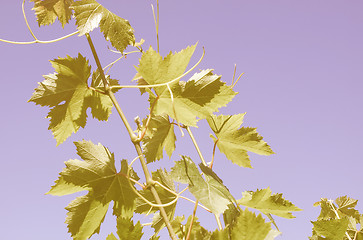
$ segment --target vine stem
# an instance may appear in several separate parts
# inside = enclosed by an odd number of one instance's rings
[[[132,142],[133,143],[141,164],[145,177],[147,186],[149,187],[152,194],[157,204],[161,205],[162,203],[158,194],[153,184],[154,182],[151,175],[149,171],[139,142],[136,135],[133,131],[117,100],[108,83],[99,59],[95,48],[89,33],[87,33],[86,36],[94,58],[100,73],[105,89],[105,91],[110,98],[126,128]],[[168,217],[164,208],[159,206],[160,213],[169,232],[170,237],[174,240],[177,240],[177,237],[172,227]]]
[[[157,13],[155,17],[155,11],[153,5],[151,4],[152,9],[153,13],[154,20],[155,24],[156,31],[157,43],[157,50],[159,53],[159,0],[157,0]]]
[[[186,240],[189,240],[190,238],[191,233],[194,220],[198,206],[198,201],[196,201],[192,216],[190,225],[188,231],[186,238]]]
[[[188,126],[186,126],[186,129],[189,135],[190,136],[193,143],[195,147],[202,162],[205,166],[208,166],[203,156],[199,147],[193,134]]]
[[[25,42],[14,41],[2,39],[0,39],[1,42],[9,43],[13,44],[24,45],[34,44],[38,43],[45,44],[54,43],[63,40],[67,38],[75,35],[79,33],[79,31],[75,31],[77,32],[74,32],[65,36],[52,40],[42,41],[44,40],[38,40],[38,39],[33,41]]]

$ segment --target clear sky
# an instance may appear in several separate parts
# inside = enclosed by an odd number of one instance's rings
[[[231,83],[234,64],[237,64],[237,73],[246,72],[234,90],[240,92],[228,106],[220,111],[225,114],[246,113],[244,126],[255,127],[277,154],[268,157],[251,154],[253,169],[245,169],[234,165],[218,152],[214,169],[237,199],[241,196],[241,192],[269,187],[305,211],[294,213],[297,218],[290,220],[275,217],[276,222],[283,234],[279,239],[303,240],[311,235],[311,220],[315,220],[320,210],[312,205],[322,197],[333,199],[339,196],[346,195],[359,200],[358,207],[362,212],[363,194],[360,183],[362,179],[363,121],[362,105],[363,101],[363,14],[363,2],[358,0],[345,1],[329,0],[262,0],[258,1],[236,0],[224,1],[186,0],[182,1],[160,0],[160,46],[162,54],[181,49],[198,42],[198,47],[191,62],[196,62],[205,47],[206,55],[199,69],[213,68],[226,82]],[[43,80],[42,75],[54,72],[48,60],[69,55],[75,57],[79,52],[91,59],[89,63],[94,64],[85,38],[72,37],[61,42],[45,45],[11,45],[0,42],[1,95],[0,100],[2,111],[0,122],[1,170],[0,226],[2,239],[46,239],[59,240],[70,239],[64,221],[66,213],[64,207],[76,196],[54,197],[45,195],[68,159],[77,158],[73,142],[84,139],[102,143],[115,153],[117,159],[134,159],[135,153],[118,116],[114,113],[107,124],[89,118],[85,131],[81,130],[58,147],[48,128],[48,121],[45,117],[48,110],[27,102],[38,82]],[[155,1],[100,0],[99,2],[121,17],[128,19],[134,28],[137,39],[145,38],[144,49],[151,45],[156,48],[155,28],[150,4]],[[18,41],[32,41],[31,36],[28,32],[21,13],[21,0],[13,1],[3,1],[0,11],[0,38]],[[137,90],[121,90],[118,98],[128,118],[132,120],[136,116],[145,117],[146,96],[140,97]],[[26,2],[26,12],[31,26],[40,40],[50,40],[75,31],[74,20],[63,30],[57,22],[51,27],[38,28],[31,10],[33,4]],[[132,66],[137,64],[138,55],[130,55],[126,60],[118,63],[109,74],[123,83],[129,83],[136,71]],[[105,42],[97,28],[92,35],[104,66],[120,56],[107,50],[111,43]],[[187,137],[178,137],[176,154],[170,159],[161,161],[168,169],[174,160],[179,160],[178,153],[184,153],[197,160],[197,154]],[[213,144],[205,123],[201,123],[200,128],[193,131],[207,157],[211,156]],[[104,239],[108,233],[115,230],[114,220],[110,216],[102,227],[101,235],[91,239]],[[199,210],[202,225],[210,229],[216,228],[215,219]],[[193,206],[183,205],[177,213],[191,215]]]

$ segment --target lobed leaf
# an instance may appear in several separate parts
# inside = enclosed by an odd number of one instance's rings
[[[234,163],[240,166],[244,167],[251,168],[250,160],[247,151],[262,155],[269,155],[274,153],[266,142],[262,140],[263,138],[257,133],[256,128],[245,127],[239,128],[243,122],[244,114],[240,114],[236,115],[221,115],[217,116],[212,114],[207,120],[212,130],[216,134],[217,138],[211,136],[214,142],[216,143],[219,150],[226,155],[226,157]]]
[[[176,137],[174,131],[174,125],[169,121],[169,117],[165,114],[151,117],[148,128],[148,133],[143,141],[143,146],[146,158],[148,163],[158,160],[163,158],[163,151],[165,148],[166,154],[170,157],[175,149],[175,145]]]
[[[109,203],[104,203],[96,199],[92,192],[91,192],[85,196],[78,197],[69,204],[66,208],[68,211],[66,221],[69,230],[74,240],[82,240],[87,239],[94,234],[99,232],[102,221],[103,222],[108,209]]]
[[[83,35],[90,32],[99,26],[102,33],[103,33],[106,40],[111,42],[112,46],[121,52],[125,50],[128,45],[134,45],[135,41],[134,31],[129,22],[129,21],[122,18],[116,15],[105,8],[95,0],[82,0],[80,1],[76,1],[72,6],[75,12],[74,14],[76,21],[77,28],[80,32],[79,36]]]
[[[51,108],[47,116],[50,120],[49,128],[53,133],[58,145],[65,141],[71,134],[77,132],[80,127],[84,128],[87,120],[87,109],[91,107],[91,112],[94,117],[101,121],[108,120],[113,104],[108,96],[90,89],[87,83],[90,73],[91,68],[88,64],[88,61],[79,53],[77,58],[72,58],[68,56],[65,58],[59,58],[51,61],[53,67],[57,73],[44,76],[45,80],[39,84],[29,101],[31,101],[42,106],[47,106]],[[95,86],[98,77],[93,77],[91,87]],[[111,84],[116,84],[116,80],[112,80],[108,77]]]
[[[158,96],[158,99],[152,95],[150,96],[149,100],[152,105],[155,101],[154,113],[158,115],[164,113],[184,124],[190,126],[196,126],[197,120],[196,118],[204,119],[211,115],[214,112],[218,111],[219,108],[224,106],[233,99],[236,94],[230,87],[225,85],[225,83],[220,80],[221,76],[213,74],[211,69],[207,69],[195,74],[186,82],[179,82],[179,84],[175,85],[171,89],[173,97],[168,89],[164,89]]]
[[[163,60],[162,56],[151,47],[146,51],[142,55],[139,62],[139,66],[135,68],[139,74],[138,78],[142,77],[143,81],[147,82],[150,85],[158,84],[167,83],[182,75],[185,71],[194,52],[196,47],[196,44],[173,54],[171,51]],[[166,86],[163,86],[154,88],[157,94],[157,95],[161,95],[167,88]],[[175,81],[168,86],[173,87],[179,83]]]
[[[203,227],[200,224],[197,217],[194,217],[191,232],[189,239],[202,240],[210,240],[212,234],[207,230]],[[182,225],[182,221],[184,221],[184,217],[179,217],[173,220],[172,224],[175,231],[175,232],[179,238],[180,239],[186,239],[186,237],[189,231],[191,222],[192,220],[192,216],[189,216],[186,223]]]
[[[231,239],[248,240],[254,239],[258,239],[265,240],[271,230],[271,225],[270,223],[266,223],[265,221],[260,214],[256,217],[255,213],[251,212],[247,209],[244,209],[246,210],[240,212],[240,214],[236,220],[236,221],[231,230]]]
[[[344,237],[347,230],[348,224],[348,219],[345,218],[343,219],[319,220],[311,223],[314,225],[313,230],[314,235],[320,237],[326,237],[323,239],[336,240],[342,240]]]
[[[211,210],[214,214],[218,214],[223,213],[229,204],[234,201],[233,197],[217,176],[211,169],[207,171],[206,168],[208,167],[201,167],[206,179],[204,180],[193,161],[188,157],[182,155],[182,160],[176,162],[174,167],[172,168],[171,175],[174,180],[178,182],[185,183],[189,184],[189,189],[190,191],[198,201]]]
[[[34,2],[34,7],[31,9],[35,11],[36,18],[37,16],[37,21],[39,26],[53,24],[57,18],[61,22],[63,29],[66,23],[68,23],[72,16],[72,11],[70,7],[74,1],[75,0],[30,0],[30,2]]]
[[[117,172],[115,167],[114,156],[108,149],[100,144],[95,145],[91,142],[85,141],[75,142],[77,149],[77,154],[84,160],[70,160],[66,162],[66,167],[61,173],[57,182],[47,194],[67,194],[67,192],[61,190],[68,185],[78,187],[84,190],[89,190],[88,195],[77,198],[66,207],[69,212],[66,220],[70,232],[75,239],[87,239],[95,233],[98,233],[100,225],[108,209],[108,205],[112,200],[114,203],[113,210],[113,214],[117,216],[131,217],[135,208],[135,203],[136,195],[133,191],[126,176],[128,168],[127,160],[121,161],[121,171]],[[132,171],[131,175],[134,179],[138,180],[137,174]]]
[[[127,218],[120,216],[117,219],[117,233],[120,239],[121,240],[125,239],[140,240],[143,235],[142,228],[143,230],[143,228],[139,220],[135,226],[133,222],[131,219],[132,218]]]
[[[321,207],[321,211],[319,217],[318,215],[318,220],[328,220],[337,218],[335,211],[338,213],[340,217],[351,217],[355,219],[355,221],[359,222],[360,220],[361,215],[359,213],[355,208],[357,204],[358,200],[353,199],[346,196],[342,196],[337,198],[334,204],[333,200],[328,200],[327,198],[323,198],[318,202],[313,205],[315,206],[319,206]]]
[[[287,218],[295,218],[291,213],[293,211],[301,211],[301,209],[297,207],[287,200],[283,199],[282,194],[272,194],[270,188],[263,189],[252,192],[244,192],[241,199],[237,201],[239,204],[249,208],[253,208],[258,210],[265,214],[271,214],[282,217]]]

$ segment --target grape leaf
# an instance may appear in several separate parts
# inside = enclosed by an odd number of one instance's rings
[[[39,84],[29,101],[31,101],[42,106],[49,106],[51,109],[47,116],[50,120],[49,128],[53,133],[58,145],[65,141],[71,134],[77,132],[80,127],[85,128],[87,117],[86,109],[91,108],[92,116],[100,120],[107,120],[111,113],[112,103],[108,96],[95,91],[88,88],[87,81],[90,75],[90,67],[87,61],[80,53],[77,58],[72,58],[68,56],[65,58],[59,58],[51,61],[52,65],[56,72],[55,74],[51,74],[44,76],[45,80]],[[96,77],[94,77],[91,84],[91,87],[95,86]],[[117,84],[114,79],[109,81],[113,84]]]
[[[117,219],[117,233],[120,239],[121,240],[125,239],[140,240],[143,235],[142,230],[143,228],[139,220],[135,226],[133,222],[131,219],[119,216]]]
[[[91,142],[85,141],[75,142],[77,149],[77,154],[85,161],[77,160],[70,160],[65,162],[66,168],[61,172],[58,180],[48,193],[49,194],[57,193],[69,184],[85,189],[89,190],[88,195],[77,198],[67,206],[68,214],[67,221],[70,232],[74,236],[84,239],[83,235],[88,237],[97,232],[100,225],[111,201],[114,201],[113,214],[117,216],[131,217],[135,208],[135,203],[136,195],[133,191],[126,176],[128,167],[127,161],[122,159],[121,166],[121,171],[117,172],[115,167],[114,156],[108,149],[100,144],[95,145]],[[130,175],[137,181],[139,179],[135,172],[131,171]]]
[[[186,239],[190,226],[192,220],[192,216],[189,216],[186,223],[182,225],[182,221],[184,221],[184,217],[179,217],[173,220],[172,223],[173,228],[179,239]],[[197,222],[198,218],[194,216],[190,237],[187,239],[204,240],[210,240],[211,234],[209,231],[202,227],[198,221]]]
[[[284,199],[281,194],[272,194],[270,188],[263,189],[252,192],[246,192],[242,193],[243,197],[237,201],[239,204],[249,208],[253,208],[258,210],[265,214],[271,214],[282,217],[287,218],[295,218],[291,213],[293,211],[301,211],[301,209],[297,207],[290,202]]]
[[[151,47],[145,52],[142,55],[139,62],[139,66],[135,68],[139,74],[138,78],[142,77],[143,81],[144,81],[151,85],[158,84],[166,83],[178,77],[184,73],[193,54],[196,47],[196,44],[173,54],[171,51],[163,60],[162,56]],[[167,88],[166,86],[154,87],[156,94],[161,95]],[[175,82],[169,84],[170,88],[179,83],[176,80]]]
[[[72,16],[72,11],[70,7],[74,1],[72,0],[30,0],[30,2],[34,2],[34,7],[31,9],[35,11],[36,18],[37,16],[37,21],[39,26],[53,24],[55,21],[57,17],[60,22],[61,22],[63,28],[68,23]]]
[[[244,114],[239,114],[237,115],[211,115],[207,120],[212,130],[216,134],[217,138],[211,136],[213,140],[217,145],[220,151],[225,154],[227,158],[237,165],[249,168],[252,168],[250,162],[249,155],[248,157],[247,151],[262,155],[269,155],[274,153],[266,142],[262,140],[263,138],[256,132],[256,128],[245,127],[239,128],[243,122]]]
[[[180,81],[179,84],[173,86],[171,89],[173,96],[171,96],[169,89],[165,89],[156,97],[151,94],[149,100],[151,105],[155,103],[154,112],[157,115],[164,113],[184,124],[190,126],[196,126],[197,118],[203,119],[209,117],[214,112],[218,111],[219,108],[224,106],[233,99],[236,94],[231,88],[221,81],[221,77],[212,73],[212,69],[207,69],[195,74],[186,82]]]
[[[116,48],[118,51],[123,52],[128,45],[134,45],[135,41],[134,31],[129,22],[129,21],[122,18],[116,15],[105,8],[100,4],[94,0],[82,0],[80,1],[76,1],[72,6],[75,12],[74,17],[75,15],[77,28],[80,32],[79,36],[83,35],[90,32],[99,26],[102,33],[103,33],[106,40],[111,42],[112,46]]]
[[[345,218],[343,219],[319,220],[314,222],[312,221],[313,226],[313,231],[314,235],[321,237],[323,237],[321,236],[327,237],[323,239],[336,240],[340,240],[344,238],[348,225],[348,219]]]
[[[144,145],[143,144],[146,159],[148,163],[158,160],[163,158],[163,148],[170,158],[175,148],[175,144],[176,138],[174,132],[174,125],[169,122],[169,116],[165,115],[156,116],[152,116],[148,127],[148,132],[143,141]]]
[[[240,212],[240,214],[236,220],[236,222],[233,227],[231,231],[231,239],[248,240],[255,239],[259,239],[264,240],[267,236],[269,233],[271,229],[271,225],[270,223],[266,223],[265,221],[260,214],[257,217],[252,211],[251,213],[248,209],[244,209],[246,210]]]
[[[109,203],[104,203],[100,200],[96,200],[94,195],[91,191],[90,193],[84,196],[78,197],[69,204],[66,208],[68,211],[66,221],[68,225],[69,232],[71,233],[74,240],[80,240],[87,239],[94,234],[99,232],[102,221],[103,222],[108,209]]]
[[[337,218],[334,208],[339,215],[340,216],[353,217],[356,221],[360,222],[360,216],[359,212],[355,209],[355,205],[356,207],[358,201],[354,199],[350,198],[346,196],[341,196],[343,197],[338,197],[335,201],[336,205],[332,200],[325,199],[327,198],[323,198],[318,202],[313,205],[315,206],[319,206],[321,207],[321,211],[319,217],[318,215],[318,220],[328,220]]]
[[[189,184],[189,189],[190,191],[198,201],[211,210],[213,213],[218,214],[222,213],[233,200],[233,198],[229,191],[223,184],[223,183],[216,178],[216,174],[210,170],[211,172],[207,171],[202,166],[202,170],[207,180],[204,180],[193,161],[187,156],[182,156],[182,160],[176,162],[171,172],[171,176],[175,181],[186,184]]]
[[[112,233],[108,235],[106,239],[107,240],[118,240],[113,233]]]

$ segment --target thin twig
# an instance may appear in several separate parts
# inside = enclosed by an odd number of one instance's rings
[[[236,63],[234,66],[234,71],[231,85],[233,85],[235,77],[236,71]]]
[[[184,137],[184,131],[183,133],[182,128],[180,124],[177,116],[175,107],[173,94],[171,89],[168,83],[167,86],[167,87],[169,91],[171,100],[172,106],[174,117],[177,122],[177,124],[181,133],[182,137]]]
[[[0,40],[2,42],[21,45],[26,45],[39,43],[44,44],[54,43],[65,39],[69,37],[73,36],[79,33],[79,31],[75,31],[77,32],[74,32],[65,36],[52,40],[42,41],[44,40],[38,40],[38,39],[33,41],[25,42],[14,41],[1,39]]]
[[[155,12],[153,4],[151,4],[153,14],[154,22],[156,30],[157,44],[157,50],[159,53],[159,1],[157,0],[157,16],[155,16]]]
[[[244,73],[243,71],[243,73],[239,75],[239,76],[232,86],[230,87],[232,88],[236,87],[235,86],[238,82]]]
[[[209,167],[212,168],[214,163],[215,156],[216,146],[219,140],[218,138],[214,143],[212,157],[212,159]]]
[[[31,34],[36,41],[38,40],[30,27],[29,23],[28,23],[24,8],[25,0],[23,0],[22,5],[22,10],[24,19],[28,29]]]
[[[220,218],[219,217],[217,214],[214,214],[215,218],[216,219],[219,230],[222,230],[223,229]]]
[[[205,166],[208,166],[205,160],[197,143],[195,138],[194,137],[193,133],[191,131],[190,127],[186,126],[186,129],[189,135],[190,136],[193,143],[195,147],[202,162]]]
[[[196,213],[198,205],[198,201],[196,201],[193,212],[190,225],[188,231],[186,238],[186,240],[189,240],[190,238],[191,233],[193,224],[194,222],[194,220]]]

